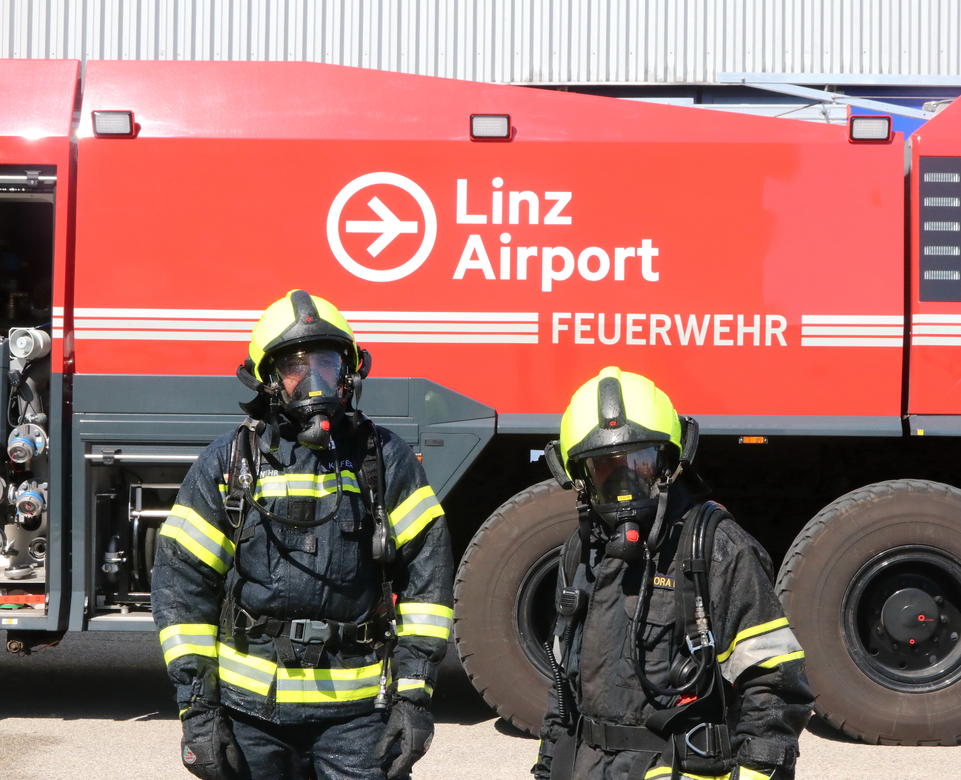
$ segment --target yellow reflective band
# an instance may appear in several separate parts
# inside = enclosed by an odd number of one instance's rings
[[[388,516],[395,535],[398,548],[414,538],[436,518],[445,513],[430,486],[424,486],[413,493],[393,511]]]
[[[711,776],[692,774],[684,772],[679,772],[677,776],[680,780],[727,780],[731,777],[731,773],[726,773],[722,775],[713,775]],[[653,778],[671,776],[673,771],[671,767],[662,766],[653,769],[647,772],[645,776],[645,780],[650,780]],[[767,777],[754,773],[750,776],[744,774],[744,770],[739,768],[742,777]]]
[[[178,716],[182,721],[184,714],[188,711],[189,707],[185,707],[179,711]]]
[[[281,498],[289,496],[322,498],[336,493],[336,474],[281,474],[261,478],[254,493],[255,499],[268,498]],[[360,493],[355,473],[345,470],[341,471],[343,492]]]
[[[239,652],[224,643],[219,643],[219,670],[220,678],[223,682],[258,694],[262,696],[267,696],[277,671],[277,665],[267,660]]]
[[[195,511],[175,503],[166,522],[161,526],[160,534],[173,539],[198,558],[219,573],[224,575],[229,568],[235,549],[233,542]],[[171,521],[178,517],[180,521]]]
[[[720,663],[724,662],[733,652],[738,642],[742,641],[748,638],[772,631],[789,625],[787,618],[780,618],[775,620],[746,629],[738,633],[727,650],[717,656],[717,661]]]
[[[409,614],[428,614],[453,620],[453,611],[451,608],[438,604],[402,601],[397,604],[396,611],[400,615]]]
[[[781,664],[789,661],[803,659],[804,657],[804,650],[800,650],[794,652],[771,658],[759,664],[763,668],[773,668]]]
[[[375,697],[379,690],[381,664],[352,669],[277,668],[277,703],[309,703],[353,701]]]
[[[397,636],[410,636],[414,635],[434,637],[447,641],[450,636],[453,618],[453,609],[437,604],[410,602],[402,602],[397,605]]]
[[[402,678],[397,681],[397,692],[421,689],[425,690],[428,695],[432,696],[434,688],[423,679],[406,678]]]
[[[167,627],[160,632],[159,636],[163,651],[165,664],[169,666],[173,660],[186,655],[195,655],[213,658],[217,658],[217,627],[209,624],[179,624]]]
[[[770,780],[771,775],[760,772],[744,767],[738,767],[739,771],[739,779],[748,780]]]

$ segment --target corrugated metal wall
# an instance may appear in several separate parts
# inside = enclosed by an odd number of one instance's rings
[[[0,0],[0,56],[21,58],[279,60],[306,60],[492,82],[572,84],[713,83],[724,72],[961,76],[961,1],[953,0],[419,0]]]

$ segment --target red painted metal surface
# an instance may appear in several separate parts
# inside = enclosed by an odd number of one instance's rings
[[[848,144],[845,128],[309,64],[92,62],[88,68],[79,154],[76,302],[77,372],[96,373],[231,375],[244,355],[246,335],[259,309],[292,288],[303,287],[336,303],[357,327],[358,340],[373,351],[377,376],[424,376],[508,413],[561,412],[576,385],[605,365],[617,364],[655,378],[686,413],[750,415],[899,415],[903,305],[903,144]],[[94,139],[89,132],[90,110],[133,110],[142,128],[134,140]],[[516,136],[507,144],[468,140],[470,113],[510,113]]]
[[[0,66],[0,150],[0,165],[32,166],[53,165],[57,166],[57,195],[55,207],[53,286],[53,304],[55,308],[55,331],[59,330],[56,311],[67,309],[68,329],[72,276],[72,155],[70,135],[79,76],[79,62],[72,60],[4,60]],[[52,371],[70,370],[71,348],[63,338],[55,338],[52,350]]]
[[[911,333],[910,382],[908,408],[910,414],[935,415],[961,414],[961,306],[961,302],[920,301],[920,234],[923,227],[918,216],[920,212],[919,175],[922,157],[961,157],[961,102],[956,101],[930,120],[912,136],[911,227]]]

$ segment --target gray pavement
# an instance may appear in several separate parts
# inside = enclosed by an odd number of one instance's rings
[[[60,645],[23,659],[4,652],[0,657],[0,780],[74,780],[136,778],[144,780],[186,780],[191,777],[179,763],[179,723],[156,637],[121,633],[68,635]],[[537,749],[537,741],[496,719],[453,659],[444,664],[435,700],[436,738],[428,756],[415,767],[414,780],[526,780]],[[961,751],[956,747],[926,748],[877,747],[853,743],[816,720],[802,738],[798,780],[924,780],[961,777]]]

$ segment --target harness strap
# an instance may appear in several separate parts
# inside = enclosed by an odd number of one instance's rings
[[[593,748],[611,752],[624,751],[641,751],[660,754],[667,744],[667,740],[659,736],[644,726],[628,726],[603,723],[586,716],[583,719],[581,737],[583,742]]]

